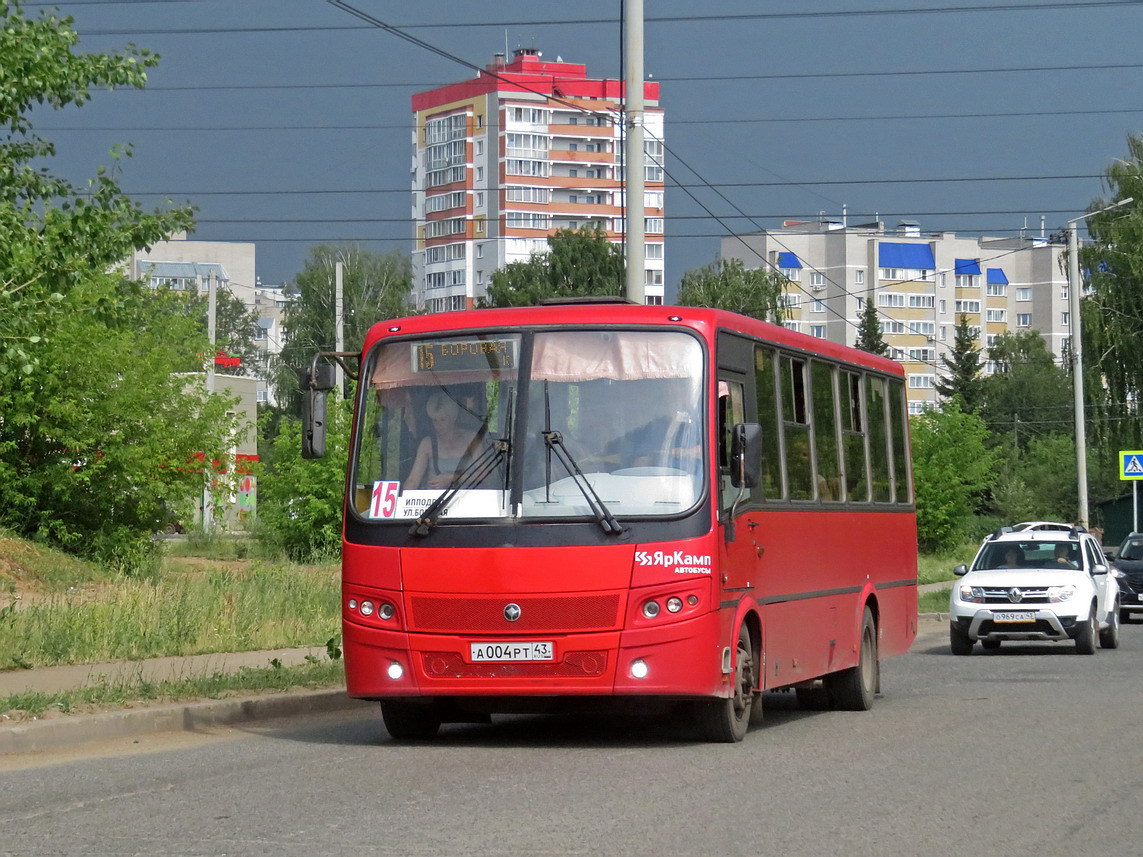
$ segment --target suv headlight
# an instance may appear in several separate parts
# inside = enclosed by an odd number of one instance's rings
[[[1057,603],[1069,600],[1076,593],[1076,587],[1070,583],[1066,585],[1054,586],[1047,588],[1047,595],[1049,602]]]
[[[984,591],[982,587],[974,587],[966,585],[961,585],[958,590],[958,596],[961,601],[971,603],[985,603]]]

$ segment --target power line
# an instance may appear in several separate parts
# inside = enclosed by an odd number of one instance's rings
[[[668,185],[680,189],[703,188],[784,187],[855,185],[932,184],[982,182],[1050,181],[1084,180],[1105,178],[1103,173],[1087,174],[1003,176],[916,178],[809,180],[763,182],[717,182],[681,183]],[[177,190],[155,191],[128,191],[131,196],[256,196],[300,194],[337,194],[412,193],[411,188],[391,189],[371,189],[350,188],[344,189],[276,190],[181,191]]]
[[[769,124],[820,122],[869,122],[950,120],[1101,115],[1138,114],[1143,112],[1142,108],[982,112],[973,113],[824,116],[686,119],[671,120],[672,125],[700,125]],[[307,125],[209,126],[210,133],[224,132],[313,131],[399,130],[405,133],[412,128],[412,123],[407,122],[401,124]],[[42,132],[202,132],[203,125],[165,126],[72,126],[37,126]]]
[[[1143,5],[1143,0],[1062,0],[1050,2],[960,5],[956,6],[775,12],[737,13],[661,16],[645,16],[644,24],[703,23],[726,21],[752,21],[876,17],[911,15],[925,15],[1039,12],[1080,9],[1127,8]],[[403,30],[426,29],[455,29],[589,25],[614,25],[620,23],[619,17],[597,17],[597,18],[447,22],[394,25]],[[359,26],[311,26],[265,27],[213,28],[102,30],[89,31],[90,35],[106,35],[125,36],[166,34],[187,35],[251,32],[340,31],[367,29]],[[118,5],[120,0],[90,0],[76,5]],[[145,2],[156,3],[189,2],[193,0],[131,0],[131,6]],[[24,3],[26,7],[58,6],[58,3]]]
[[[673,77],[658,77],[648,83],[695,83],[768,80],[847,79],[873,77],[898,77],[931,75],[944,76],[950,75],[1035,73],[1063,71],[1114,71],[1143,68],[1143,63],[1103,63],[1050,66],[1017,66],[986,68],[859,71],[783,73],[740,75],[693,75]],[[122,88],[113,91],[120,93],[172,92],[177,91],[207,91],[373,89],[395,88],[420,89],[441,84],[423,81],[326,84],[298,83],[256,84],[224,84],[162,85],[148,84],[144,89]],[[486,69],[464,60],[453,59],[469,68],[488,73]]]

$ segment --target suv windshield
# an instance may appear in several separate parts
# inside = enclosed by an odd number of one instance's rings
[[[1082,561],[1078,541],[1037,541],[1007,541],[990,543],[983,548],[973,568],[977,570],[1024,568],[1047,569],[1082,569]]]
[[[703,351],[696,337],[677,331],[577,330],[461,335],[383,342],[371,353],[362,375],[364,389],[355,455],[353,509],[365,519],[408,521],[431,509],[435,521],[512,517],[531,518],[676,515],[693,507],[702,493],[704,473],[702,391]]]

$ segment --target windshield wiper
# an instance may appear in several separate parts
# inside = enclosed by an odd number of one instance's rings
[[[507,436],[497,439],[487,446],[460,471],[455,474],[449,486],[419,517],[409,530],[410,535],[426,536],[452,501],[460,491],[473,488],[479,485],[507,459],[511,448],[514,414],[515,393],[513,390],[507,406],[506,413]],[[505,490],[507,489],[508,471],[505,467]]]
[[[597,521],[605,533],[619,535],[625,532],[626,528],[620,525],[582,471],[565,445],[561,433],[552,429],[548,381],[544,381],[545,410],[545,430],[541,433],[549,454],[546,466],[546,490],[550,492],[551,482],[551,465],[550,460],[552,453],[560,461],[584,497]]]

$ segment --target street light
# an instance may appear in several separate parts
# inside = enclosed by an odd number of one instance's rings
[[[1078,523],[1086,528],[1089,522],[1086,451],[1086,433],[1084,409],[1084,387],[1082,366],[1081,319],[1081,282],[1079,272],[1077,223],[1091,217],[1131,203],[1134,198],[1127,198],[1101,209],[1067,221],[1068,228],[1069,290],[1072,368],[1073,372],[1074,412],[1076,443],[1078,502]]]

